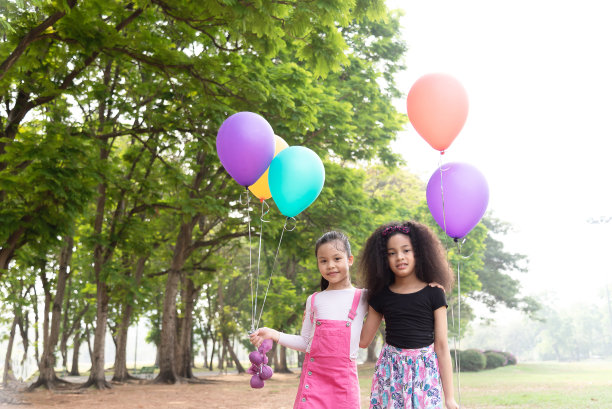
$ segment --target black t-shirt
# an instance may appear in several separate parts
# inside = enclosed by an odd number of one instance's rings
[[[431,345],[434,341],[434,318],[433,311],[441,307],[448,306],[444,291],[440,288],[428,286],[414,293],[406,294],[393,293],[388,287],[372,298],[369,304],[376,311],[384,316],[386,328],[386,342],[390,345],[405,349],[416,349]]]

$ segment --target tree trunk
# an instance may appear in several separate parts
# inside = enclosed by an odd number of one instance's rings
[[[292,373],[287,364],[287,356],[286,351],[287,353],[286,347],[285,347],[281,345],[279,349],[279,363],[278,368],[275,368],[275,372],[282,373]]]
[[[76,327],[74,338],[73,354],[71,372],[70,370],[69,375],[74,376],[79,376],[79,369],[78,365],[79,359],[79,353],[80,349],[81,339],[80,327]]]
[[[231,359],[236,367],[237,370],[239,374],[244,373],[246,372],[244,368],[241,364],[238,358],[227,337],[223,337],[225,338],[223,340],[225,349],[229,352]]]
[[[5,362],[3,374],[3,379],[2,383],[5,387],[9,381],[15,381],[15,377],[14,377],[11,365],[12,354],[12,350],[14,341],[16,327],[18,318],[17,319],[17,314],[15,314],[11,327],[7,349],[5,358]]]
[[[179,350],[177,356],[177,374],[182,377],[189,378],[194,378],[192,370],[192,356],[193,322],[193,312],[200,288],[196,288],[193,282],[189,277],[185,277],[184,283],[183,298],[184,313],[181,321],[181,325],[179,343]]]
[[[132,301],[128,300],[124,303],[123,311],[121,322],[119,325],[117,337],[117,343],[114,367],[115,369],[112,380],[116,382],[125,382],[128,380],[137,378],[130,375],[127,369],[127,358],[126,354],[127,344],[127,338],[129,326],[133,309]],[[141,257],[136,264],[134,275],[134,286],[138,287],[140,284],[147,258],[148,257]]]
[[[90,358],[90,362],[93,362],[93,349],[91,343],[91,332],[89,328],[89,326],[86,322],[86,338],[85,338],[87,342],[88,350]]]
[[[104,346],[106,333],[108,314],[108,304],[110,298],[106,284],[98,279],[97,282],[97,296],[96,325],[94,333],[94,341],[92,357],[92,365],[90,375],[88,379],[82,386],[82,388],[93,386],[99,389],[108,389],[112,387],[106,380],[104,371],[105,357],[105,350]],[[100,272],[95,273],[99,276]]]
[[[272,349],[270,350],[268,354],[269,358],[269,366],[273,367],[275,372],[277,372],[280,366],[280,364],[278,354],[279,347],[280,345],[276,343],[274,343]]]
[[[106,389],[112,386],[106,381],[104,372],[105,356],[105,342],[108,312],[108,303],[110,298],[106,281],[102,276],[103,269],[105,262],[105,246],[100,242],[94,246],[93,263],[94,275],[97,289],[96,298],[96,325],[94,333],[94,344],[92,356],[92,363],[90,375],[88,379],[82,386],[82,388],[93,386],[99,389]],[[93,234],[101,238],[105,215],[106,196],[107,182],[103,181],[98,184],[98,196],[96,204],[96,215],[93,228]],[[107,160],[111,149],[106,146],[101,146],[99,155],[101,160]],[[110,64],[106,66],[104,74],[105,84],[110,71]],[[100,116],[100,123],[105,122],[102,113]]]
[[[35,338],[34,342],[35,358],[38,366],[40,366],[40,359],[39,348],[38,346],[40,342],[39,331],[39,324],[38,303],[38,299],[36,291],[36,287],[34,285],[33,290],[32,301],[34,316],[35,316],[34,327]]]
[[[60,350],[62,358],[62,368],[67,369],[68,356],[67,347],[67,343],[72,331],[74,328],[69,329],[69,319],[70,297],[65,297],[65,302],[63,320],[63,328],[62,335],[60,343]],[[67,287],[70,288],[71,286],[71,276],[68,279]]]
[[[44,320],[45,336],[43,350],[43,354],[40,361],[39,370],[39,378],[27,389],[31,391],[40,386],[44,387],[51,390],[56,388],[59,384],[64,384],[67,382],[58,379],[55,373],[55,354],[56,348],[59,338],[61,318],[61,312],[68,275],[68,267],[71,261],[73,244],[73,237],[66,237],[66,244],[62,249],[60,256],[56,287],[56,294],[53,298],[51,322],[49,327],[48,318],[46,314]],[[50,298],[50,293],[47,287],[46,292],[46,303]],[[46,311],[49,309],[45,307]]]
[[[18,326],[20,333],[23,345],[24,353],[21,361],[21,365],[24,365],[28,355],[29,345],[29,340],[28,336],[29,328],[29,320],[28,311],[19,311],[18,318],[17,326]]]
[[[222,347],[218,351],[218,368],[221,373],[224,370],[225,366],[226,348],[225,344],[222,343]]]
[[[166,283],[163,309],[162,324],[162,328],[160,338],[159,373],[154,382],[159,383],[167,383],[172,384],[177,382],[178,378],[175,368],[175,348],[177,331],[176,324],[176,300],[180,279],[181,271],[184,265],[192,238],[191,238],[195,221],[181,225],[175,246],[171,265]]]
[[[211,338],[212,344],[210,357],[210,360],[208,366],[209,370],[212,371],[214,367],[213,366],[213,360],[215,352],[216,344],[216,340],[213,336],[212,340]]]
[[[119,325],[116,342],[116,351],[114,365],[114,373],[112,381],[119,382],[125,382],[131,379],[137,379],[129,374],[127,368],[127,359],[126,354],[127,342],[127,338],[132,307],[129,303],[125,303],[123,308],[121,321]]]

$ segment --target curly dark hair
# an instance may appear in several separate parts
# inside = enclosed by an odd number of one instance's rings
[[[348,237],[343,233],[339,231],[328,231],[321,236],[317,241],[315,247],[315,257],[317,257],[319,247],[324,244],[331,242],[336,241],[340,242],[344,248],[342,249],[338,248],[346,253],[348,259],[351,255],[351,249]],[[325,290],[329,286],[329,282],[325,278],[321,277],[321,291]]]
[[[407,221],[402,223],[392,222],[378,227],[367,240],[360,257],[359,272],[368,291],[368,301],[378,294],[387,286],[391,285],[394,281],[395,277],[389,266],[387,255],[387,243],[390,237],[396,234],[405,234],[410,238],[415,258],[415,273],[417,278],[426,283],[436,282],[443,286],[446,291],[450,290],[453,283],[453,275],[446,258],[446,252],[440,240],[429,227],[421,223],[413,221]]]

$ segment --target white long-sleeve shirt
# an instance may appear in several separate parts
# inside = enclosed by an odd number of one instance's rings
[[[355,288],[338,290],[327,290],[317,293],[315,300],[315,308],[316,314],[315,319],[330,320],[348,320],[348,314],[351,308],[353,301]],[[278,344],[292,349],[304,352],[309,352],[315,328],[310,318],[312,295],[307,298],[305,312],[300,335],[295,335],[280,333]],[[366,298],[366,291],[362,290],[355,317],[351,326],[350,355],[351,359],[356,359],[358,353],[360,336],[363,324],[364,318],[368,310],[368,306]]]

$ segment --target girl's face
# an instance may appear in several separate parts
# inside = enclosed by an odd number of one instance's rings
[[[336,240],[320,245],[317,251],[317,262],[320,273],[329,283],[329,289],[340,289],[350,285],[349,267],[353,264],[353,256],[348,256],[342,242]]]
[[[390,237],[387,243],[387,256],[390,268],[396,277],[399,278],[407,277],[413,274],[415,269],[415,259],[410,238],[406,234],[398,233]]]

